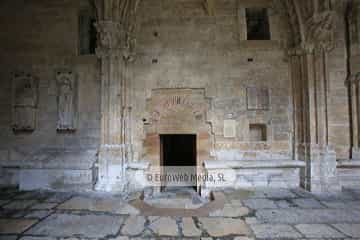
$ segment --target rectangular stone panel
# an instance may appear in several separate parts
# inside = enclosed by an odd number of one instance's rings
[[[250,110],[269,110],[270,104],[270,98],[269,89],[265,88],[262,88],[251,87],[247,88],[247,109]]]

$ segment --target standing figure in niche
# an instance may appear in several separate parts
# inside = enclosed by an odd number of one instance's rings
[[[69,73],[58,73],[57,82],[58,80],[58,118],[57,131],[71,131],[75,130],[74,121],[75,117],[74,98],[74,81],[71,72]]]

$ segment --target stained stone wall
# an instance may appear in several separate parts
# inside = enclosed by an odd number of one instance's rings
[[[146,150],[142,146],[142,140],[146,138],[142,120],[151,118],[151,113],[146,108],[145,99],[151,99],[153,89],[184,88],[204,89],[206,97],[210,99],[210,109],[207,119],[212,125],[212,154],[215,159],[230,160],[255,159],[291,159],[290,135],[291,131],[291,104],[289,75],[284,48],[284,41],[287,31],[286,24],[281,22],[280,16],[268,1],[256,1],[252,3],[232,0],[226,1],[216,1],[215,16],[209,16],[204,9],[201,1],[163,1],[143,0],[139,9],[140,28],[137,39],[137,60],[134,65],[133,94],[133,102],[134,132],[136,159],[146,158]],[[246,41],[246,27],[245,8],[255,6],[268,8],[272,41]],[[269,93],[269,108],[256,110],[247,107],[247,90],[250,88],[268,89]],[[264,124],[267,128],[267,142],[250,143],[249,132],[249,124]],[[235,138],[224,138],[224,124],[225,120],[235,120],[236,128]]]
[[[161,105],[159,92],[165,96],[183,96],[184,92],[200,92],[206,104],[200,124],[186,128],[187,134],[198,134],[200,148],[201,164],[206,160],[235,161],[244,162],[234,164],[239,168],[249,165],[252,170],[245,170],[237,176],[238,181],[253,186],[256,177],[265,186],[272,178],[274,186],[291,178],[291,187],[296,186],[301,165],[292,160],[306,161],[304,157],[297,158],[294,139],[293,94],[308,96],[294,87],[288,51],[293,45],[289,39],[298,40],[289,23],[293,21],[277,1],[257,0],[215,0],[214,9],[207,11],[202,0],[142,0],[138,8],[137,15],[135,61],[124,64],[126,71],[113,71],[126,75],[126,90],[121,89],[122,93],[126,93],[126,107],[131,110],[124,128],[132,130],[125,136],[132,149],[127,161],[146,161],[157,164],[159,159],[159,135],[165,127],[181,132],[176,122],[166,121],[161,126],[154,124],[154,109],[170,112],[175,105]],[[68,178],[61,173],[61,169],[85,171],[85,177],[71,171],[66,183],[70,185],[76,182],[89,186],[97,174],[91,175],[100,141],[101,131],[101,69],[100,60],[94,55],[79,55],[79,13],[92,10],[88,0],[57,0],[47,1],[1,0],[0,5],[0,42],[1,46],[0,63],[0,162],[1,180],[9,179],[9,183],[19,182],[19,168],[39,170],[50,166],[56,173],[53,180],[50,172],[46,173],[50,180],[58,184],[57,178]],[[347,84],[345,37],[342,0],[333,5],[338,15],[335,36],[335,48],[328,52],[325,65],[328,69],[326,99],[325,120],[329,147],[332,159],[350,159],[352,149],[351,130],[355,131],[351,119]],[[15,72],[29,73],[39,81],[35,129],[31,132],[13,132],[12,125],[12,97],[13,76]],[[58,94],[56,74],[63,71],[73,73],[76,79],[75,98],[75,122],[69,131],[58,132]],[[271,40],[265,41],[247,41],[245,8],[262,7],[268,10]],[[358,72],[358,42],[350,48],[352,74]],[[191,94],[184,100],[180,97],[181,114],[188,109],[194,111]],[[313,175],[327,174],[325,157]],[[180,121],[184,115],[197,117],[197,112],[170,117]],[[116,103],[117,88],[109,94]],[[35,172],[26,171],[21,177],[34,176]],[[260,132],[250,132],[251,127],[260,127]],[[304,105],[295,111],[310,111]],[[269,170],[260,172],[267,161]],[[115,83],[121,77],[109,75]],[[110,106],[118,109],[116,116],[120,115],[121,106]],[[119,141],[114,145],[121,147],[123,142]],[[112,123],[118,130],[123,128]],[[312,91],[312,85],[307,90]]]
[[[78,12],[89,7],[86,0],[82,1],[29,1],[13,0],[0,2],[0,25],[3,30],[0,34],[1,49],[0,60],[0,138],[1,166],[8,167],[18,167],[36,161],[33,155],[44,154],[49,150],[74,151],[80,149],[98,149],[100,130],[100,86],[98,61],[95,56],[78,56]],[[31,133],[14,133],[11,126],[12,122],[12,84],[14,72],[29,72],[39,80],[39,95],[35,130]],[[78,98],[77,104],[78,114],[76,131],[69,133],[57,133],[58,116],[57,105],[57,90],[56,73],[64,69],[68,69],[76,75],[78,85],[76,89]],[[14,176],[16,181],[17,175],[16,171],[3,169],[4,181]],[[63,165],[66,165],[66,160],[63,160]]]

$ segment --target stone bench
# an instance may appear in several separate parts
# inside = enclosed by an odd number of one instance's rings
[[[17,182],[21,190],[33,190],[37,189],[56,190],[91,190],[93,185],[94,168],[94,164],[96,161],[96,150],[63,150],[43,149],[26,157],[20,158],[17,160],[2,161],[1,164],[3,169],[9,169],[16,170]]]
[[[305,167],[305,162],[292,160],[246,160],[232,161],[210,160],[204,162],[205,171],[210,175],[218,176],[218,174],[222,174],[229,180],[224,184],[215,184],[209,183],[205,186],[206,188],[229,187],[239,188],[256,187],[274,187],[291,188],[298,187],[300,183],[300,169]]]

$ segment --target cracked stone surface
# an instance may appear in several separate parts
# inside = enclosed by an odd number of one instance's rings
[[[345,223],[347,224],[337,224],[331,225],[339,231],[353,238],[360,238],[360,224],[349,224]]]
[[[0,240],[114,240],[169,239],[240,240],[265,239],[269,240],[290,239],[339,239],[343,240],[352,239],[360,239],[360,192],[349,194],[345,191],[339,195],[315,195],[299,189],[257,189],[244,191],[227,189],[223,191],[225,198],[225,205],[218,210],[213,212],[208,217],[204,216],[183,217],[177,216],[144,216],[141,211],[136,208],[119,196],[93,194],[30,192],[20,192],[16,191],[4,192],[0,191],[0,200],[3,204],[0,208]]]
[[[119,231],[120,226],[123,222],[123,218],[116,216],[94,215],[85,215],[63,214],[54,214],[48,218],[46,222],[42,222],[37,225],[33,228],[26,232],[27,234],[38,235],[46,235],[54,237],[71,237],[77,235],[96,238],[104,237],[108,235],[114,235]]]

